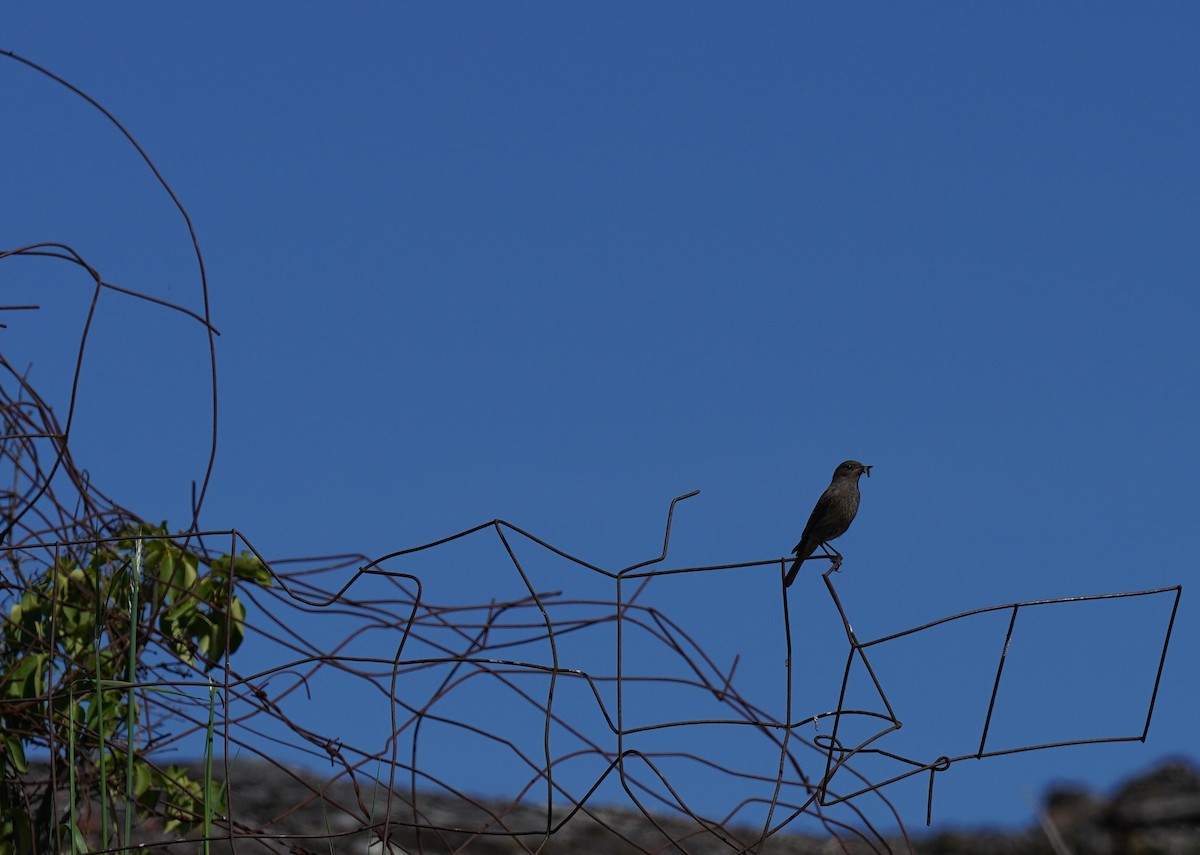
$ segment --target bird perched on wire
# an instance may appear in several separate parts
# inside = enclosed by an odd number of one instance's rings
[[[835,471],[831,483],[817,501],[805,527],[800,540],[793,551],[796,557],[789,569],[784,581],[785,588],[792,584],[802,564],[820,546],[825,546],[834,553],[834,570],[840,565],[842,556],[827,543],[845,533],[855,518],[860,502],[859,479],[864,472],[869,478],[871,467],[852,460],[847,460],[840,464]]]

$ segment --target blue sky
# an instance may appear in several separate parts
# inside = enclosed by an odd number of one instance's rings
[[[142,143],[190,211],[203,248],[219,345],[219,455],[203,523],[240,529],[264,554],[391,553],[499,517],[613,571],[657,554],[670,498],[700,488],[677,512],[669,567],[767,559],[788,553],[835,465],[849,456],[874,465],[837,586],[863,639],[983,605],[1188,584],[1194,571],[1200,363],[1196,334],[1200,125],[1200,11],[1191,5],[581,4],[323,5],[35,5],[4,10],[1,44],[74,82],[110,109]],[[0,64],[5,120],[0,241],[5,249],[48,239],[72,245],[111,281],[196,307],[198,282],[182,222],[131,150],[88,106],[9,59]],[[154,519],[186,520],[189,483],[203,472],[208,432],[205,341],[196,326],[129,302],[105,298],[85,366],[74,453],[108,494]],[[1156,604],[1035,619],[1014,651],[1008,736],[1138,731],[1166,614]],[[1148,743],[1078,748],[959,765],[938,782],[935,824],[1024,823],[1047,783],[1068,778],[1104,789],[1168,755],[1196,756],[1198,629],[1185,593]],[[890,656],[886,679],[904,698],[905,748],[936,758],[964,720],[977,721],[1005,621],[957,629]],[[663,580],[659,603],[728,661],[740,654],[748,693],[777,686],[780,612],[773,569]],[[46,310],[7,322],[5,356],[34,365],[33,382],[61,395],[77,324],[85,285],[56,266],[12,260],[0,268],[5,303],[41,300]],[[814,672],[846,655],[815,567],[788,595]],[[496,557],[407,570],[439,576],[447,601],[484,602],[512,583]],[[815,675],[792,699],[816,712],[837,703]],[[923,820],[924,790],[897,787],[895,800],[911,825]],[[575,574],[548,568],[547,584],[592,589]]]

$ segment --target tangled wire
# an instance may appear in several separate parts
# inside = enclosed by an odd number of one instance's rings
[[[74,404],[92,315],[103,291],[116,290],[184,314],[205,328],[211,357],[215,447],[215,338],[198,244],[204,311],[197,312],[110,284],[73,249],[57,243],[0,251],[0,261],[21,256],[72,264],[95,286],[64,421],[19,371],[0,354],[0,488],[3,635],[0,716],[3,725],[4,809],[25,820],[0,831],[30,851],[117,851],[136,844],[166,851],[201,841],[236,851],[284,852],[335,840],[371,852],[431,851],[543,851],[582,826],[612,851],[757,851],[794,823],[814,828],[851,851],[893,852],[894,844],[871,821],[863,804],[870,798],[904,828],[882,789],[914,775],[927,775],[930,811],[936,776],[962,760],[1087,743],[1146,739],[1181,587],[1006,604],[968,611],[875,639],[859,640],[829,571],[822,578],[841,631],[833,657],[844,657],[837,694],[816,713],[803,714],[788,601],[780,585],[780,664],[770,671],[782,708],[764,702],[737,674],[739,658],[720,668],[711,650],[723,628],[679,619],[649,596],[656,585],[759,568],[784,570],[784,558],[665,569],[675,508],[695,491],[669,503],[661,554],[616,571],[592,564],[507,521],[498,520],[374,559],[360,554],[269,561],[238,531],[203,531],[198,523],[215,455],[195,490],[190,526],[171,532],[118,505],[95,486],[69,453]],[[1171,603],[1141,731],[989,748],[988,741],[1017,615],[1024,611],[1137,598]],[[886,741],[902,725],[871,657],[888,645],[992,612],[1009,617],[999,657],[981,668],[992,688],[975,751],[910,757]],[[203,769],[163,764],[171,753],[205,757]],[[82,92],[26,59],[5,55],[63,84],[116,121]],[[466,576],[490,579],[495,588],[472,600]],[[260,805],[268,769],[276,801]],[[298,821],[319,807],[317,826]],[[588,579],[590,595],[567,594]],[[719,808],[711,793],[734,794]]]

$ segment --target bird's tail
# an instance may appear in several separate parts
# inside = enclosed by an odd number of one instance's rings
[[[791,565],[784,580],[784,584],[785,588],[791,586],[795,579],[802,564],[806,558],[798,556]]]

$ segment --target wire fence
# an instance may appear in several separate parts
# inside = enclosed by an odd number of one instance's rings
[[[208,341],[216,438],[216,360],[203,260],[185,210],[136,141],[93,98],[27,59],[2,54],[66,87],[103,113],[135,147],[189,225],[199,270],[203,309],[196,311],[112,284],[70,247],[50,242],[0,251],[0,261],[21,257],[70,265],[86,274],[93,291],[64,422],[18,370],[0,354],[0,478],[3,650],[0,690],[5,806],[13,820],[0,832],[29,851],[123,851],[135,846],[160,851],[563,852],[572,829],[587,828],[596,849],[637,852],[758,852],[799,826],[816,831],[846,852],[912,850],[905,837],[885,834],[871,817],[879,810],[904,829],[884,789],[913,776],[926,775],[928,822],[939,776],[959,761],[1073,745],[1146,740],[1182,587],[1011,603],[967,611],[870,640],[857,637],[831,568],[822,578],[842,636],[819,655],[844,660],[836,700],[816,714],[799,710],[805,690],[798,672],[782,557],[706,566],[665,567],[676,508],[695,491],[669,502],[660,554],[617,571],[594,565],[507,521],[497,520],[387,555],[268,560],[240,531],[204,531],[198,525],[216,451],[193,493],[192,523],[180,532],[157,527],[103,494],[69,453],[76,394],[92,319],[105,290],[147,300],[201,324]],[[997,704],[1019,615],[1101,602],[1162,602],[1163,626],[1140,625],[1157,652],[1143,717],[1125,731],[994,747]],[[900,753],[886,738],[901,728],[889,683],[872,661],[890,646],[986,615],[1008,617],[996,659],[975,664],[992,687],[974,751],[931,757]],[[783,708],[762,701],[760,689],[710,653],[725,629],[681,620],[647,595],[653,584],[754,569],[780,572],[780,655],[771,681]],[[433,569],[477,560],[469,578],[505,580],[504,597],[430,594]],[[735,795],[720,812],[692,794],[698,786]],[[545,580],[586,578],[595,596],[574,596]],[[185,755],[204,759],[188,770],[161,758]],[[318,809],[316,827],[298,824]]]

